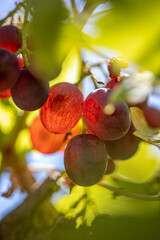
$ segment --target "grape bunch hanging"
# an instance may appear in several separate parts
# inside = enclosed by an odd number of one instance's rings
[[[38,78],[32,71],[30,66],[23,66],[26,59],[19,57],[18,52],[22,45],[22,35],[17,27],[10,25],[0,26],[0,98],[7,98],[11,97],[17,107],[25,111],[32,111],[40,109],[40,114],[35,119],[29,128],[32,142],[34,149],[46,154],[53,153],[59,150],[64,151],[64,159],[65,169],[68,176],[73,183],[82,186],[90,186],[96,184],[103,178],[104,174],[108,174],[113,172],[115,168],[114,160],[125,160],[133,156],[136,152],[140,143],[140,139],[134,135],[135,128],[131,120],[130,108],[134,104],[121,100],[113,105],[110,105],[110,97],[123,80],[123,75],[121,75],[121,69],[129,66],[122,57],[114,57],[108,61],[109,81],[103,88],[99,88],[90,93],[84,101],[82,91],[77,87],[79,86],[67,82],[63,82],[56,84],[49,88],[49,82]],[[155,122],[150,113],[152,111],[154,116],[159,114],[156,109],[146,106],[147,102],[147,97],[144,102],[140,102],[136,105],[144,110],[145,117],[151,127],[160,127],[159,122]],[[80,119],[84,119],[80,124]]]

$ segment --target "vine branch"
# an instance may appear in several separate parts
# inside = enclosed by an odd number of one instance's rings
[[[109,190],[110,190],[115,193],[119,195],[128,197],[140,200],[149,201],[160,201],[160,193],[159,193],[155,195],[149,195],[139,194],[131,192],[129,192],[125,190],[118,188],[115,187],[103,182],[100,182],[98,185],[103,187]]]

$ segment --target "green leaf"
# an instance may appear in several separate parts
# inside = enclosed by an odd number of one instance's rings
[[[58,77],[50,81],[50,85],[56,84],[62,82],[69,82],[74,84],[75,83],[79,81],[81,74],[82,64],[80,52],[79,48],[77,48],[76,46],[72,48],[65,59],[62,65],[62,69],[61,72]]]
[[[122,55],[130,62],[134,62],[139,63],[146,69],[152,71],[158,75],[160,72],[159,64],[160,60],[160,47],[159,43],[160,39],[160,17],[159,19],[160,2],[159,0],[149,1],[141,0],[143,1],[135,0],[121,0],[123,1],[112,0],[111,3],[112,9],[111,13],[102,16],[100,19],[98,18],[95,24],[97,27],[97,31],[94,32],[95,38],[95,43],[116,50],[118,55]]]
[[[47,1],[39,0],[30,1],[34,10],[34,14],[33,19],[31,25],[32,39],[35,47],[34,52],[32,56],[31,63],[31,71],[38,77],[40,77],[40,79],[49,80],[56,76],[59,72],[61,68],[62,63],[66,54],[63,45],[66,47],[66,42],[65,44],[60,41],[60,36],[63,28],[64,22],[68,18],[68,13],[63,4],[61,0],[55,1],[45,0]]]
[[[141,109],[134,107],[132,108],[131,109],[131,114],[133,123],[136,129],[135,133],[134,131],[134,135],[135,135],[147,142],[152,144],[158,147],[160,147],[160,129],[156,129],[149,127],[146,121],[143,111]]]
[[[139,148],[135,155],[129,159],[124,161],[118,161],[117,168],[115,172],[115,176],[119,178],[124,179],[127,181],[137,183],[143,183],[153,178],[158,170],[160,162],[159,163],[160,155],[159,150],[155,147],[149,144],[142,142],[141,142],[139,146]]]

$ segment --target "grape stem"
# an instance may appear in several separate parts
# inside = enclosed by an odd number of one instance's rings
[[[28,18],[29,10],[27,5],[25,8],[25,13],[23,26],[22,31],[22,49],[26,49],[27,48],[26,39],[26,31],[28,20]],[[24,67],[27,67],[28,65],[26,57],[26,52],[24,51],[22,51],[22,54],[24,63]]]
[[[33,53],[28,49],[26,48],[22,49],[24,48],[20,48],[19,51],[18,49],[16,53],[15,51],[15,55],[18,56],[19,54],[24,52],[25,53],[28,55],[31,55]]]
[[[71,0],[72,7],[75,18],[78,16],[78,12],[75,2],[75,0]]]
[[[110,190],[118,195],[120,195],[136,199],[140,200],[149,201],[159,201],[160,199],[160,191],[158,194],[154,195],[147,195],[139,194],[131,192],[129,192],[123,189],[119,188],[117,188],[108,184],[104,182],[100,182],[98,185]]]

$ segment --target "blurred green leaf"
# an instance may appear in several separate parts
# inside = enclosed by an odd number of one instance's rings
[[[35,75],[41,79],[47,79],[49,80],[55,77],[59,73],[61,66],[63,60],[66,54],[66,52],[61,51],[60,36],[61,30],[64,23],[67,19],[68,13],[64,6],[63,2],[61,0],[55,1],[45,0],[47,1],[39,0],[32,0],[31,4],[34,10],[34,14],[33,19],[31,23],[32,35],[32,39],[35,47],[34,52],[32,56],[31,63],[31,70]],[[66,44],[63,42],[64,46]]]
[[[149,1],[143,0],[142,1],[136,0],[129,0],[131,1],[123,0],[121,1],[113,0],[111,1],[112,9],[111,14],[103,15],[100,19],[98,18],[95,24],[98,29],[98,34],[94,31],[95,39],[95,43],[118,51],[120,55],[123,55],[129,62],[133,62],[140,63],[145,69],[153,71],[156,75],[160,73],[159,63],[160,61],[160,20],[159,16],[160,6],[160,1],[158,0]]]
[[[126,179],[126,181],[138,183],[142,183],[148,181],[154,177],[159,167],[160,161],[159,163],[160,155],[159,150],[155,147],[149,144],[142,142],[141,142],[139,146],[139,148],[135,155],[129,159],[124,161],[118,161],[117,168],[114,175],[122,179]]]
[[[74,84],[75,83],[79,81],[81,74],[82,64],[80,52],[78,48],[74,46],[68,54],[64,61],[62,66],[62,70],[60,74],[57,78],[53,79],[53,81],[50,81],[50,85],[56,84],[62,82],[69,82]]]

